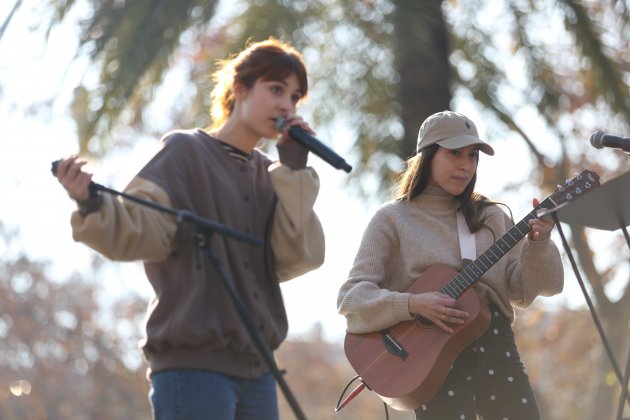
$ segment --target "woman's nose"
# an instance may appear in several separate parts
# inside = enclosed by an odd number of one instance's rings
[[[280,106],[281,110],[285,113],[292,113],[294,110],[294,104],[290,95],[285,95],[287,96],[283,96],[282,101],[281,99]]]
[[[474,167],[475,161],[475,159],[474,158],[464,157],[460,160],[460,168],[464,170],[468,170]]]

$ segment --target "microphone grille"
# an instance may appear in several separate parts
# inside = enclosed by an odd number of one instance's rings
[[[280,132],[284,129],[284,125],[285,121],[284,117],[277,117],[275,120],[276,129]]]
[[[593,147],[600,149],[604,147],[603,142],[603,138],[605,134],[602,130],[598,130],[591,135],[590,142]]]

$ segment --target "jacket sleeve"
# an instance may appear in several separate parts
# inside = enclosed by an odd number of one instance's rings
[[[311,168],[296,170],[277,162],[269,166],[270,179],[278,198],[271,235],[271,244],[276,264],[276,269],[279,280],[284,281],[292,279],[317,268],[323,264],[325,253],[325,240],[322,226],[313,208],[319,189],[319,179],[316,172]]]
[[[162,260],[170,254],[173,240],[177,227],[175,217],[165,213],[131,201],[117,198],[109,194],[103,194],[99,209],[84,216],[78,210],[74,212],[71,217],[72,234],[75,241],[82,242],[111,260],[128,261],[136,260],[155,261]],[[156,184],[136,176],[125,190],[127,194],[168,207],[172,206],[166,192]]]

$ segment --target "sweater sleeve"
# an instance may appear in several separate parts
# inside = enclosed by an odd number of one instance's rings
[[[276,264],[276,269],[279,280],[284,281],[294,278],[317,268],[323,264],[325,253],[325,240],[322,226],[313,208],[319,189],[319,178],[313,168],[294,170],[287,166],[277,162],[269,166],[270,178],[278,199],[271,236],[271,244]]]
[[[508,265],[507,280],[507,292],[510,302],[515,306],[522,308],[530,306],[537,296],[552,296],[561,292],[564,284],[564,272],[560,253],[554,242],[550,239],[535,241],[525,238],[521,247],[513,250],[513,261]]]
[[[85,244],[110,259],[122,261],[142,260],[149,261],[155,261],[164,259],[169,255],[177,225],[174,217],[142,205],[122,199],[118,199],[109,194],[103,194],[100,209],[83,217],[77,209],[70,218],[74,240]],[[136,177],[130,183],[125,192],[136,197],[170,207],[170,199],[164,190],[152,182]]]
[[[348,278],[339,291],[337,302],[338,312],[347,318],[347,333],[367,333],[383,329],[402,321],[411,320],[408,305],[409,294],[387,289],[382,283],[396,279],[385,279],[385,273],[396,273],[394,268],[400,261],[400,243],[395,224],[391,217],[381,209],[372,218],[365,231]]]

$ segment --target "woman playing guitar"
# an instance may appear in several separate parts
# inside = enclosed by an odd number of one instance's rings
[[[349,356],[358,349],[353,340],[378,331],[376,342],[387,348],[384,358],[378,357],[366,364],[366,371],[389,356],[400,369],[383,388],[400,386],[415,370],[404,365],[415,358],[422,364],[456,348],[447,340],[460,334],[472,317],[478,317],[477,333],[470,338],[454,339],[453,343],[463,343],[451,360],[435,368],[427,368],[430,374],[420,392],[412,391],[399,401],[387,395],[381,397],[395,408],[415,411],[416,418],[425,420],[474,419],[478,413],[485,419],[539,419],[540,415],[529,379],[518,354],[511,325],[515,317],[513,307],[526,308],[540,295],[549,296],[562,292],[563,284],[563,269],[559,250],[549,238],[554,222],[532,216],[523,223],[522,234],[508,247],[496,241],[516,225],[499,206],[474,191],[480,151],[488,155],[494,155],[492,147],[481,139],[473,122],[462,114],[446,110],[428,117],[420,127],[416,154],[407,161],[406,169],[399,178],[394,200],[381,206],[368,224],[348,278],[341,288],[338,297],[338,311],[347,318],[346,354],[369,388],[381,394],[374,386],[387,375],[378,372],[368,380]],[[457,290],[435,286],[420,292],[411,290],[414,283],[427,284],[445,266],[456,274],[465,268],[464,255],[471,259],[494,244],[480,264],[482,274],[472,289],[468,289],[479,303],[468,308]],[[437,341],[429,334],[418,343],[425,347],[426,354],[418,356],[417,346],[406,344],[400,325],[420,320],[416,324],[447,338],[444,348],[432,345]],[[461,254],[470,251],[470,240],[467,250],[459,246],[466,234],[472,238],[472,256]],[[534,208],[540,204],[534,198]]]

